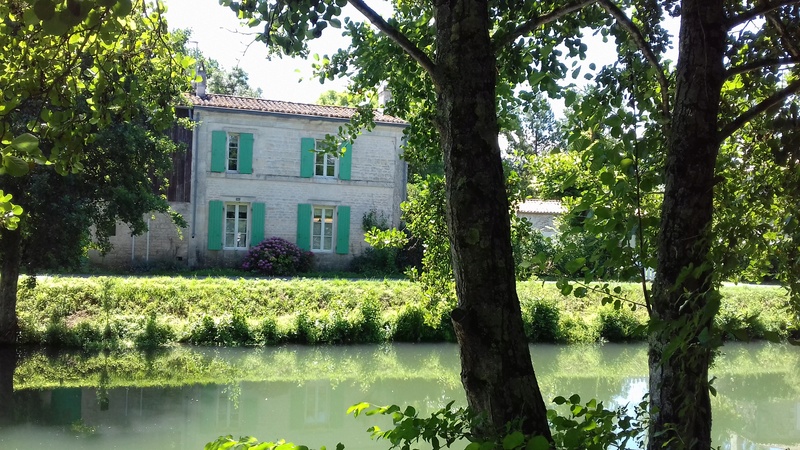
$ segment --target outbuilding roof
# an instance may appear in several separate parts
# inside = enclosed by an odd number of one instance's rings
[[[194,107],[203,107],[220,108],[244,111],[248,111],[316,117],[322,117],[349,120],[354,114],[357,109],[348,107],[319,105],[271,100],[259,98],[245,97],[217,94],[207,94],[201,97],[194,94],[188,94],[188,99]],[[376,111],[374,119],[376,123],[384,123],[406,125],[404,120]]]
[[[564,212],[564,210],[560,202],[556,200],[549,200],[529,199],[519,204],[518,208],[518,212],[522,213],[537,214],[560,214]]]

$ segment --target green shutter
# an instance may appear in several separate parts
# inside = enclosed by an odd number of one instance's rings
[[[225,172],[226,168],[227,142],[227,132],[218,130],[212,131],[212,140],[211,163],[211,172]]]
[[[250,242],[250,246],[252,247],[257,245],[263,241],[265,236],[265,203],[252,203],[252,210],[251,227],[252,233]]]
[[[344,143],[342,146],[345,150],[343,154],[339,159],[339,179],[344,180],[351,180],[352,149],[352,143]]]
[[[221,250],[223,245],[223,229],[224,207],[223,202],[219,200],[209,200],[208,223],[208,250]]]
[[[301,165],[300,176],[304,178],[313,178],[316,158],[315,147],[315,139],[311,138],[301,138]]]
[[[249,133],[242,133],[239,137],[239,150],[238,173],[249,174],[253,173],[252,165],[253,153],[253,143],[254,141],[253,134]]]
[[[296,245],[304,250],[310,250],[311,238],[311,230],[312,208],[312,204],[298,204],[297,240]]]
[[[337,229],[336,254],[349,254],[350,228],[350,206],[339,206],[337,209],[337,221],[336,225]]]

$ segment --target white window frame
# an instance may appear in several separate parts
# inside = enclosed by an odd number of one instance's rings
[[[323,139],[315,139],[315,146],[314,177],[321,178],[337,178],[339,169],[339,158],[329,153],[325,153],[319,150],[322,147]],[[332,167],[333,174],[328,174],[329,170],[328,169]],[[320,167],[322,174],[318,173]]]
[[[336,207],[328,205],[312,205],[310,249],[312,252],[327,253],[331,253],[335,250],[336,230]],[[326,230],[329,231],[329,248],[325,248]],[[320,223],[319,231],[315,230],[315,224]],[[320,215],[316,214],[319,210]]]
[[[240,133],[227,132],[225,164],[226,172],[235,173],[239,173],[240,159]],[[235,146],[235,158],[231,157],[232,146]],[[232,161],[235,165],[235,168],[231,169]]]
[[[235,202],[225,202],[223,210],[223,250],[248,250],[250,245],[251,231],[251,216],[249,203]],[[233,229],[232,236],[234,239],[234,246],[228,246],[228,238],[231,233],[228,228],[229,220],[233,221]],[[244,233],[240,232],[240,220],[239,216],[241,212],[245,212],[245,229]],[[233,219],[228,218],[229,207],[233,207],[234,217]],[[240,239],[242,234],[244,237],[244,246],[237,245]]]

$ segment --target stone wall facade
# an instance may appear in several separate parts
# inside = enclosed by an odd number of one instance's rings
[[[89,255],[93,262],[110,266],[135,266],[139,264],[170,263],[187,267],[237,266],[248,248],[211,250],[208,243],[210,203],[238,204],[250,209],[254,204],[264,204],[264,238],[275,236],[297,243],[299,204],[337,208],[347,206],[350,210],[349,233],[349,250],[346,255],[328,251],[315,252],[315,258],[318,269],[345,269],[353,257],[361,253],[368,247],[363,238],[362,221],[365,214],[375,210],[393,226],[400,225],[400,204],[406,196],[407,164],[400,159],[404,125],[379,123],[372,131],[362,134],[352,143],[351,170],[350,179],[301,177],[301,142],[303,138],[323,139],[327,133],[335,135],[344,121],[340,119],[196,107],[193,112],[193,120],[199,125],[193,130],[191,202],[172,203],[173,209],[181,213],[189,226],[179,232],[166,216],[156,215],[151,221],[150,231],[142,236],[131,237],[126,226],[118,225],[117,234],[113,239],[115,250],[104,258],[96,254]],[[252,174],[229,171],[216,172],[211,170],[212,137],[215,131],[252,135]],[[252,220],[253,210],[249,209],[248,221]],[[248,247],[258,243],[248,241]]]

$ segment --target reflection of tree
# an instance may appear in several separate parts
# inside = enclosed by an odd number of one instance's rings
[[[12,423],[15,409],[14,400],[14,386],[13,379],[18,357],[16,348],[11,347],[0,347],[0,406],[0,425]]]

